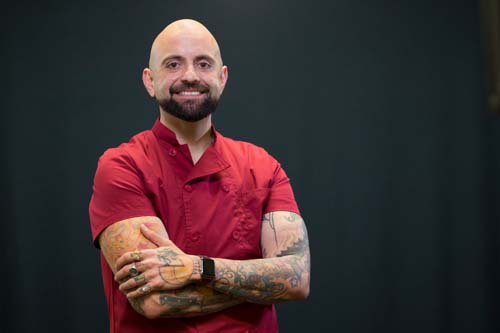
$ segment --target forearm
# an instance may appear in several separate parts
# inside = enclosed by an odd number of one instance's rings
[[[304,253],[272,258],[239,261],[235,260],[219,259],[215,259],[216,278],[211,284],[213,289],[234,297],[242,298],[249,302],[264,304],[277,303],[282,301],[302,299],[306,298],[309,292],[310,269],[309,268],[309,253]]]
[[[278,303],[282,301],[304,299],[309,295],[310,272],[310,258],[307,231],[301,217],[292,212],[279,211],[266,214],[263,218],[261,240],[261,247],[264,258],[249,260],[232,260],[220,258],[213,258],[215,263],[215,279],[203,288],[199,287],[202,278],[199,257],[183,253],[174,243],[152,231],[143,225],[141,231],[145,237],[161,247],[143,250],[140,254],[141,260],[137,261],[132,252],[123,254],[117,261],[117,265],[121,269],[116,273],[115,280],[123,279],[136,264],[141,274],[120,284],[120,290],[124,291],[129,299],[139,299],[140,309],[135,302],[133,307],[147,317],[155,318],[162,317],[185,317],[215,312],[245,301],[262,304]]]
[[[227,308],[244,302],[242,298],[237,298],[231,295],[218,292],[209,287],[201,285],[190,284],[178,290],[160,291],[154,292],[144,297],[133,299],[129,299],[130,304],[138,312],[149,318],[165,318],[188,317],[204,315],[217,312]]]

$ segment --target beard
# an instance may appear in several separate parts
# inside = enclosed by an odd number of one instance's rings
[[[181,85],[170,89],[170,98],[156,99],[161,108],[166,112],[177,118],[190,122],[196,122],[206,117],[215,112],[215,110],[218,104],[218,98],[211,96],[208,87],[202,86],[200,87],[202,92],[207,92],[207,94],[203,101],[187,101],[180,103],[174,100],[173,95],[187,88],[199,88],[191,86]]]

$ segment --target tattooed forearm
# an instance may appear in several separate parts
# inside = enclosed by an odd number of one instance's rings
[[[162,309],[161,317],[185,317],[202,315],[219,311],[234,305],[242,303],[243,299],[238,299],[229,295],[226,295],[216,291],[208,287],[202,286],[189,285],[181,289],[170,291],[161,292],[159,298]]]
[[[273,303],[286,300],[298,298],[302,298],[303,290],[308,290],[309,278],[309,270],[306,256],[301,257],[299,256],[291,255],[286,257],[242,261],[238,262],[226,260],[221,260],[217,259],[217,273],[215,282],[213,284],[214,289],[237,297],[241,297],[251,302],[260,303]]]
[[[220,259],[216,259],[216,280],[211,284],[213,288],[227,294],[243,298],[251,302],[262,303],[273,303],[286,300],[306,297],[309,291],[310,269],[310,258],[307,231],[302,219],[298,214],[287,212],[276,212],[267,214],[263,217],[262,234],[262,250],[266,259],[239,261]]]

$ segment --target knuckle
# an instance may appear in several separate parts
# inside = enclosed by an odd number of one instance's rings
[[[150,284],[153,289],[158,288],[160,288],[162,285],[162,281],[160,279],[156,278],[150,283]]]
[[[141,261],[141,267],[146,270],[150,268],[150,260],[148,259],[144,259],[146,260]]]
[[[147,284],[150,286],[154,289],[159,287],[157,279],[155,279],[153,280]]]

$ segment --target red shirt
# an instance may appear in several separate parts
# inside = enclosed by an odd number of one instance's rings
[[[179,145],[174,133],[157,120],[152,129],[135,135],[129,142],[108,150],[99,158],[89,210],[94,245],[98,246],[98,237],[105,228],[114,223],[129,218],[141,216],[158,216],[163,222],[170,237],[177,246],[189,254],[240,260],[262,258],[260,245],[261,221],[263,214],[274,211],[290,211],[299,214],[289,180],[279,163],[263,149],[251,144],[226,138],[213,129],[215,140],[194,166],[187,145]],[[101,268],[110,321],[110,333],[145,332],[261,332],[266,333],[277,332],[278,328],[274,306],[244,303],[213,314],[188,318],[147,319],[133,310],[113,279],[113,274],[101,253]]]

